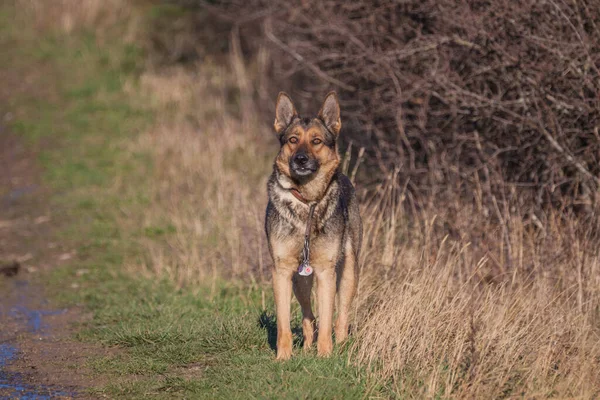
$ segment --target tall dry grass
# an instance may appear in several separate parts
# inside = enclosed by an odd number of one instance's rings
[[[152,274],[166,275],[180,286],[213,282],[221,278],[248,278],[255,282],[265,282],[268,278],[263,221],[264,209],[266,205],[265,188],[271,162],[265,149],[274,149],[275,138],[252,122],[241,118],[241,109],[233,110],[230,105],[232,96],[237,97],[231,74],[219,66],[205,63],[193,74],[180,69],[145,74],[141,78],[142,90],[155,100],[158,111],[156,124],[152,130],[143,134],[132,144],[133,148],[151,153],[156,168],[151,180],[153,199],[144,224],[148,227],[170,225],[175,233],[159,241],[151,239],[146,242],[150,256],[143,269]]]
[[[596,242],[584,235],[586,224],[554,215],[544,230],[525,226],[520,218],[513,217],[508,222],[513,230],[510,238],[512,250],[517,256],[512,266],[496,265],[501,257],[498,250],[481,254],[473,243],[436,236],[432,212],[422,213],[410,227],[403,215],[402,207],[396,206],[392,220],[390,206],[383,209],[369,205],[362,210],[366,221],[366,240],[359,296],[356,306],[357,328],[350,354],[356,362],[374,367],[377,378],[391,380],[394,391],[408,397],[492,398],[522,397],[594,398],[600,389],[599,347],[600,267]],[[390,235],[395,236],[391,265],[386,250]],[[388,195],[388,204],[394,201],[393,192],[378,195],[382,200]]]
[[[371,367],[372,378],[390,386],[400,397],[489,398],[523,397],[592,398],[600,395],[600,343],[599,338],[600,268],[593,221],[582,221],[556,211],[542,221],[524,221],[518,209],[499,211],[499,222],[490,222],[477,205],[458,201],[450,209],[462,211],[449,215],[439,207],[417,208],[394,174],[369,192],[358,185],[365,235],[361,258],[362,270],[354,312],[354,336],[349,352],[352,362]],[[232,67],[207,60],[193,71],[177,68],[147,72],[129,89],[152,100],[157,122],[153,127],[128,144],[132,150],[149,152],[156,168],[148,178],[151,196],[149,206],[142,212],[141,223],[148,235],[140,240],[148,254],[142,262],[129,262],[131,273],[166,277],[180,286],[213,285],[223,277],[235,282],[267,283],[270,264],[263,231],[266,181],[277,146],[268,121],[257,121],[248,89],[255,81],[249,71],[260,70],[260,66],[246,67],[233,45]],[[152,236],[157,231],[172,232],[163,236]],[[454,222],[449,230],[446,222]]]

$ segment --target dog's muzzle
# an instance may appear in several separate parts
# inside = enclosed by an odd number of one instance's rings
[[[295,174],[302,177],[308,176],[317,171],[319,165],[317,160],[310,158],[307,154],[302,152],[294,155],[291,159],[289,164],[290,166],[290,170]]]

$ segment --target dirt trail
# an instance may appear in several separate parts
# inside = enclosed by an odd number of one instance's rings
[[[0,125],[0,221],[0,399],[11,398],[32,399],[90,397],[84,390],[99,382],[85,366],[85,360],[104,351],[100,348],[71,340],[76,324],[84,320],[83,314],[75,308],[56,308],[45,299],[42,279],[44,271],[68,260],[74,256],[73,252],[52,241],[54,231],[60,220],[59,216],[53,214],[48,201],[49,191],[40,184],[40,170],[36,163],[36,154],[27,149],[16,136],[10,134]],[[73,290],[66,281],[64,290]]]
[[[11,282],[4,284],[0,307],[0,318],[2,322],[0,333],[0,398],[73,398],[82,389],[68,376],[61,373],[66,365],[61,366],[60,362],[69,361],[69,348],[64,346],[68,341],[68,336],[62,327],[67,326],[72,316],[69,309],[51,309],[38,294],[39,290],[25,279],[17,278]],[[79,369],[73,369],[71,374]]]

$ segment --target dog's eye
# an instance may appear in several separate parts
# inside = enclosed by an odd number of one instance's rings
[[[312,140],[312,144],[315,145],[317,145],[323,142],[320,139],[316,138]]]
[[[290,137],[289,140],[290,143],[294,144],[298,143],[298,138],[296,137]]]

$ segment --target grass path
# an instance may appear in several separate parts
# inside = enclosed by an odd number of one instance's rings
[[[148,178],[155,167],[150,153],[131,151],[130,145],[139,134],[153,124],[155,110],[149,101],[138,94],[136,83],[143,66],[143,55],[137,46],[112,40],[119,36],[119,26],[115,28],[114,37],[100,40],[92,34],[84,32],[75,34],[39,33],[28,27],[19,26],[11,8],[0,7],[0,29],[8,56],[0,68],[16,77],[33,79],[25,89],[17,92],[8,105],[14,115],[10,128],[39,151],[45,183],[53,189],[52,206],[64,218],[57,239],[77,252],[71,265],[53,270],[46,276],[48,293],[65,305],[82,305],[95,315],[73,339],[124,349],[109,356],[90,359],[87,365],[112,382],[106,386],[94,388],[90,395],[131,398],[171,398],[175,396],[189,398],[362,398],[382,389],[367,382],[364,372],[349,364],[343,349],[327,360],[316,358],[314,354],[298,355],[288,362],[275,363],[273,349],[275,330],[272,301],[256,286],[219,282],[216,290],[201,285],[192,288],[178,289],[166,281],[132,276],[124,270],[125,260],[145,260],[140,240],[161,240],[176,233],[168,229],[141,229],[139,224],[153,194]],[[65,282],[70,282],[70,289],[65,290]]]

